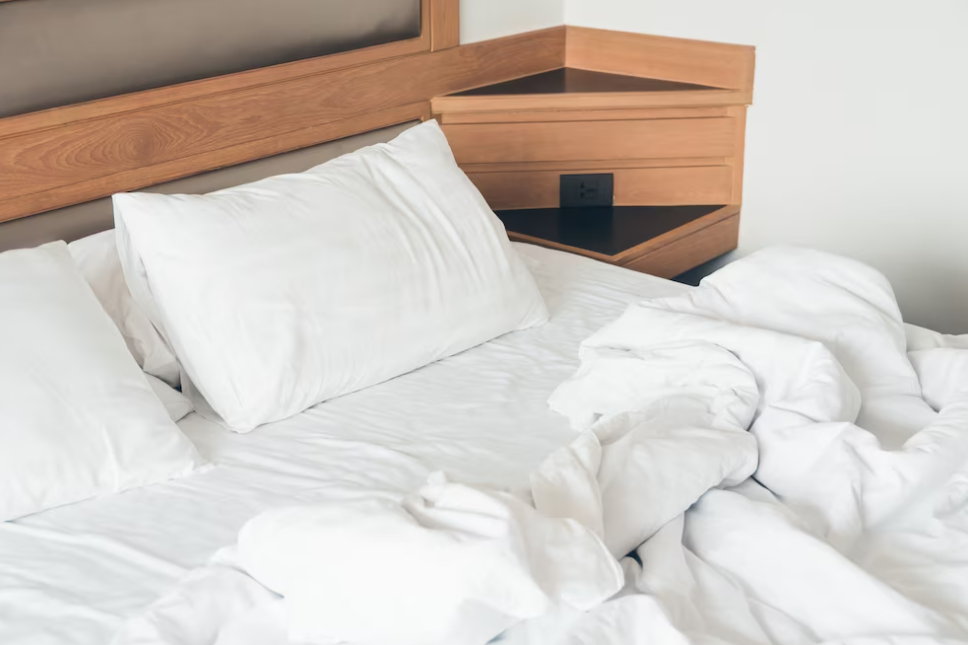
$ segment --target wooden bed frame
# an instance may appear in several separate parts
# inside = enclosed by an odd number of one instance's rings
[[[461,46],[459,42],[459,0],[423,0],[420,38],[0,119],[0,222],[8,221],[282,153],[406,122],[431,118],[431,100],[443,95],[570,66],[585,69],[702,84],[723,89],[723,96],[740,103],[751,100],[754,48],[570,27],[554,28]]]

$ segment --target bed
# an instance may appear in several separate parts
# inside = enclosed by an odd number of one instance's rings
[[[362,27],[350,45],[312,50],[339,53],[212,77],[224,67],[175,70],[179,86],[162,76],[133,87],[105,87],[90,95],[36,96],[28,82],[11,88],[21,107],[62,106],[0,117],[0,251],[86,237],[120,223],[111,248],[124,265],[124,293],[158,315],[147,324],[156,336],[161,328],[183,364],[180,385],[197,402],[220,403],[173,423],[147,383],[148,362],[119,336],[126,328],[86,286],[63,243],[0,255],[0,295],[20,298],[0,316],[7,358],[23,345],[47,349],[33,327],[7,323],[24,309],[53,310],[84,292],[110,354],[127,362],[116,388],[98,352],[61,342],[60,350],[85,349],[101,398],[125,389],[191,454],[187,471],[98,490],[122,493],[65,497],[11,511],[1,496],[0,570],[0,643],[17,645],[175,645],[282,645],[300,613],[354,614],[365,645],[454,643],[421,639],[424,617],[478,645],[498,638],[510,645],[800,643],[968,644],[968,340],[904,325],[887,279],[859,262],[808,249],[770,249],[731,264],[694,288],[550,249],[510,243],[494,214],[459,169],[428,108],[432,97],[560,68],[576,56],[597,71],[640,74],[748,92],[753,84],[751,48],[588,31],[574,41],[560,28],[460,47],[454,0],[421,2],[419,36],[414,31],[415,3],[405,0],[385,33]],[[236,417],[221,391],[194,388],[236,373],[225,366],[243,352],[233,346],[200,369],[197,355],[278,315],[284,331],[251,335],[250,355],[271,344],[285,359],[255,393],[284,394],[304,356],[295,340],[317,309],[286,297],[317,279],[338,306],[321,309],[345,324],[324,337],[376,343],[414,312],[371,305],[406,292],[411,264],[424,270],[413,301],[431,313],[432,330],[407,328],[431,349],[386,371],[382,356],[369,356],[376,377],[322,394]],[[280,506],[308,513],[366,507],[439,521],[441,508],[485,530],[463,533],[452,525],[415,522],[432,542],[443,534],[467,568],[441,566],[434,550],[412,551],[362,522],[341,551],[312,554],[315,537],[340,538],[340,522],[315,525],[290,571],[307,587],[283,589],[245,558],[247,534],[278,521]],[[25,380],[44,404],[46,376],[87,393],[88,365],[75,360],[68,378],[0,360],[0,403],[19,413],[29,407],[12,394]],[[45,254],[56,255],[70,275],[52,298],[36,298],[29,279]],[[0,0],[0,13],[63,23],[62,0]],[[454,338],[524,298],[523,312],[456,348]],[[447,598],[422,578],[489,583],[484,595]],[[183,291],[221,317],[184,352],[200,309],[181,308]],[[336,187],[343,206],[393,205],[390,209],[334,208],[327,192],[307,202],[277,187]],[[447,326],[450,298],[479,298],[485,305],[460,311],[460,325]],[[64,333],[78,334],[70,315],[25,318]],[[2,452],[0,464],[37,487],[47,481]],[[697,121],[719,114],[716,107],[670,108],[651,105]],[[391,250],[371,301],[353,299]],[[35,438],[0,425],[11,454]],[[206,282],[234,288],[239,310],[208,305],[226,294]],[[67,430],[101,431],[63,405]],[[70,466],[67,431],[45,448]],[[366,575],[331,582],[342,557]],[[115,415],[115,398],[81,409],[97,418]],[[462,633],[465,599],[484,627]],[[345,641],[344,633],[320,620],[321,642]],[[240,203],[260,216],[237,225],[231,205]],[[262,65],[299,56],[270,46]],[[249,613],[278,630],[260,641]],[[408,563],[412,555],[423,568],[384,572],[375,566]],[[289,272],[279,283],[256,280],[276,265]],[[323,591],[332,604],[297,601],[307,591]],[[381,314],[344,321],[338,307]],[[483,507],[447,507],[442,492]],[[175,215],[192,236],[158,220]],[[346,261],[330,274],[324,261],[342,254]],[[256,588],[267,603],[254,606],[244,591]],[[249,294],[263,310],[240,314]],[[306,169],[351,151],[327,170]],[[265,553],[284,559],[291,554],[277,543]],[[408,144],[357,149],[396,138]],[[226,606],[237,613],[221,634]]]
[[[233,434],[193,413],[179,425],[216,468],[187,478],[61,508],[0,527],[0,642],[11,645],[107,644],[124,620],[141,612],[222,547],[233,543],[242,524],[261,511],[286,502],[346,497],[373,492],[405,493],[439,468],[480,483],[518,486],[545,456],[574,437],[565,418],[548,410],[547,397],[577,366],[577,344],[637,299],[678,294],[689,287],[558,251],[517,244],[537,278],[553,319],[546,326],[513,334],[375,387],[330,401],[300,415],[244,435]]]

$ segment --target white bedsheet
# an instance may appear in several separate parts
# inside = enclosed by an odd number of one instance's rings
[[[515,245],[532,268],[553,317],[547,326],[512,334],[374,388],[327,402],[294,418],[264,427],[249,435],[235,435],[192,414],[179,424],[205,456],[219,465],[214,470],[177,481],[73,505],[0,526],[0,643],[7,645],[85,644],[105,645],[123,622],[172,589],[189,571],[204,564],[220,547],[234,543],[242,524],[264,510],[292,502],[354,498],[382,491],[394,495],[417,488],[433,470],[444,470],[466,481],[519,486],[548,454],[575,438],[566,419],[548,410],[547,399],[558,384],[572,374],[578,363],[577,344],[640,298],[681,294],[688,287],[570,255],[526,245]]]
[[[531,477],[531,496],[464,486],[438,474],[401,504],[392,494],[347,502],[292,505],[259,516],[243,529],[234,562],[229,550],[128,626],[116,645],[279,645],[283,642],[478,645],[501,633],[507,645],[591,645],[645,643],[668,645],[968,644],[968,337],[947,337],[903,325],[890,286],[882,275],[855,261],[805,249],[767,249],[730,265],[684,295],[642,301],[582,343],[579,371],[557,388],[549,401],[582,435],[551,454]]]

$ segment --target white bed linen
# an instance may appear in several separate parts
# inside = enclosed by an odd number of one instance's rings
[[[75,266],[65,243],[56,242],[33,248],[0,253],[0,414],[0,521],[11,520],[82,500],[184,476],[204,466],[204,462],[170,417],[129,352],[122,337]]]
[[[577,367],[577,344],[639,299],[677,294],[688,287],[567,254],[525,245],[514,245],[530,265],[551,313],[551,321],[543,327],[514,333],[373,388],[327,402],[300,415],[238,436],[192,413],[179,424],[203,454],[219,466],[211,471],[168,483],[57,509],[14,523],[0,524],[0,642],[6,645],[105,644],[122,622],[168,591],[190,570],[204,564],[219,548],[234,543],[241,525],[261,511],[292,501],[350,498],[379,490],[396,495],[417,488],[433,470],[443,470],[469,481],[521,486],[546,455],[575,438],[566,418],[548,410],[547,397]]]
[[[167,344],[135,301],[125,281],[117,248],[115,231],[111,229],[71,242],[68,247],[77,268],[88,282],[102,306],[119,329],[132,355],[145,372],[173,386],[178,386],[180,378],[180,366]]]
[[[496,491],[474,490],[437,477],[401,504],[376,496],[415,540],[371,525],[380,514],[351,515],[365,501],[305,504],[263,514],[241,531],[236,565],[227,560],[229,550],[125,629],[115,645],[279,645],[284,642],[481,645],[504,629],[511,617],[531,617],[503,633],[502,644],[587,645],[642,643],[673,645],[869,643],[968,645],[968,486],[968,336],[952,338],[904,326],[888,281],[857,261],[807,249],[772,248],[734,262],[682,296],[644,300],[581,344],[582,366],[548,401],[584,434],[548,457],[531,481],[534,506]],[[635,547],[636,556],[621,559],[626,585],[623,592],[598,605],[615,587],[615,573],[600,565],[602,543],[618,556]],[[495,620],[454,620],[448,606],[487,608]],[[499,547],[503,594],[481,585],[495,569],[491,547]],[[253,599],[258,582],[284,595]],[[220,591],[214,596],[198,586],[201,576]],[[447,554],[470,556],[458,565]]]

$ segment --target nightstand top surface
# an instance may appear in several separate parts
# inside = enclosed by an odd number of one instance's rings
[[[607,255],[616,255],[723,208],[719,205],[700,206],[626,206],[591,208],[550,208],[495,211],[508,231],[575,248]]]
[[[590,71],[572,68],[563,68],[453,94],[451,96],[523,95],[532,94],[604,93],[609,92],[661,92],[717,89],[711,87],[686,83]]]

